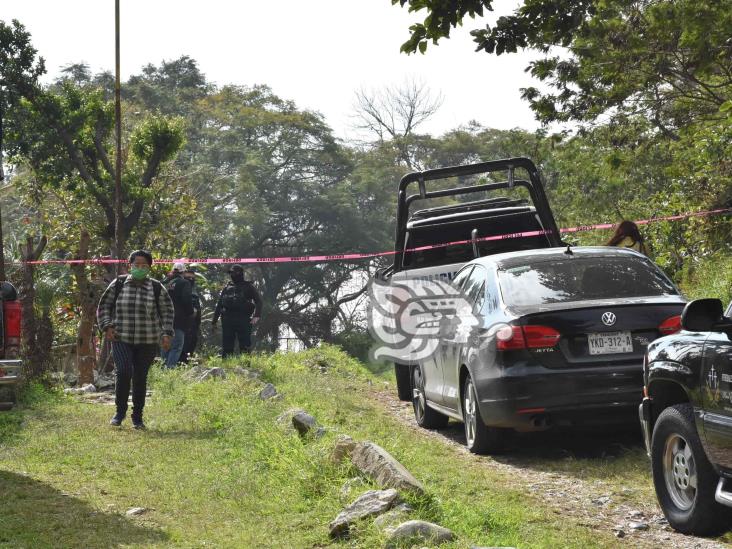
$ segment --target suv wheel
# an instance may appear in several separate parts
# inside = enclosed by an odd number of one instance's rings
[[[414,366],[412,379],[413,393],[412,399],[415,417],[417,424],[424,428],[430,429],[443,428],[448,424],[449,418],[443,414],[434,410],[427,405],[424,387],[425,382],[422,370],[420,366]]]
[[[410,376],[410,367],[404,364],[394,363],[395,376],[399,400],[408,402],[412,400],[412,388]]]
[[[463,414],[466,440],[466,444],[469,451],[476,454],[484,454],[495,453],[504,449],[511,430],[486,426],[480,413],[477,394],[475,387],[469,374],[463,385]]]
[[[654,427],[651,448],[651,458],[654,484],[658,500],[665,516],[673,528],[685,534],[705,535],[720,532],[729,522],[731,513],[729,509],[717,503],[715,499],[715,490],[719,478],[708,460],[700,441],[693,418],[693,407],[689,404],[680,404],[665,409],[660,415]]]
[[[14,386],[0,386],[0,411],[12,409],[17,401],[16,391]]]

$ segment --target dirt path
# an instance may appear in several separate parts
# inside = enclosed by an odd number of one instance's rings
[[[570,453],[575,456],[580,443],[586,457],[605,457],[638,445],[636,434],[591,437],[578,441],[577,437],[553,438],[549,440],[547,436],[534,436],[523,441],[519,440],[517,451],[496,457],[476,456],[466,450],[462,424],[451,422],[447,428],[439,431],[429,431],[416,426],[411,403],[399,401],[393,391],[374,391],[373,396],[397,419],[414,430],[450,446],[477,465],[505,472],[511,479],[512,484],[521,486],[547,504],[556,513],[573,517],[577,522],[592,528],[614,533],[623,543],[633,547],[652,547],[700,549],[730,549],[731,545],[713,540],[682,535],[671,530],[654,499],[636,504],[627,503],[627,495],[637,492],[631,487],[623,487],[601,480],[584,480],[566,473],[541,470],[542,459],[558,459]]]

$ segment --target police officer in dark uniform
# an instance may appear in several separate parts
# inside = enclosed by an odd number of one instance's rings
[[[212,321],[212,326],[215,330],[219,317],[222,317],[222,357],[233,355],[237,339],[239,344],[239,352],[249,352],[251,348],[251,329],[259,320],[262,307],[261,297],[251,282],[244,279],[244,268],[240,265],[233,265],[229,270],[231,280],[223,289],[218,300]]]

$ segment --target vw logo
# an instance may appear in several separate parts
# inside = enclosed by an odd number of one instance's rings
[[[615,324],[616,320],[616,316],[614,313],[610,312],[604,312],[601,318],[603,323],[607,326],[611,326]]]

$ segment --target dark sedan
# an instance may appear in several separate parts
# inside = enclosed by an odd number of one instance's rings
[[[642,362],[647,345],[656,338],[678,331],[685,300],[671,281],[654,263],[639,253],[625,249],[602,247],[579,247],[512,252],[473,260],[459,271],[452,283],[472,309],[464,307],[450,322],[444,322],[434,354],[412,365],[413,399],[416,420],[422,427],[433,428],[445,425],[450,417],[464,422],[468,449],[475,453],[488,453],[505,448],[510,432],[540,430],[552,427],[625,423],[633,425],[642,395]],[[468,338],[460,327],[473,325]]]

